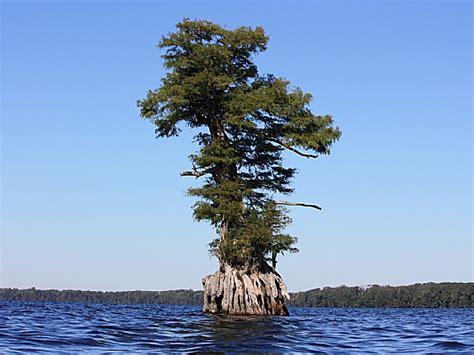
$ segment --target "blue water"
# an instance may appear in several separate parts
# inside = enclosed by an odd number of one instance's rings
[[[238,352],[243,351],[266,352],[382,352],[428,352],[432,353],[461,352],[474,352],[474,309],[353,309],[331,308],[290,308],[291,317],[225,317],[206,315],[201,312],[200,306],[150,305],[115,305],[68,303],[16,302],[0,302],[0,352],[96,352],[115,351],[138,352],[174,352],[215,351]]]

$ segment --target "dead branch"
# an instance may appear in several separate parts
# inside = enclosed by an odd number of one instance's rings
[[[181,176],[194,176],[196,179],[204,175],[214,173],[212,172],[216,169],[214,167],[203,170],[197,170],[194,166],[193,169],[188,171],[181,172],[180,175]]]
[[[302,152],[285,143],[275,140],[268,140],[271,142],[279,145],[297,154],[298,155],[308,158],[316,158],[319,156],[317,155],[311,154]]]
[[[293,206],[297,206],[314,208],[320,210],[322,210],[323,209],[319,206],[314,204],[300,203],[284,201],[274,201],[274,203],[280,205]]]

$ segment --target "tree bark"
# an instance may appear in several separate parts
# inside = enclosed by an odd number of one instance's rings
[[[224,268],[214,273],[203,278],[204,296],[204,302],[203,311],[207,313],[218,314],[241,315],[279,315],[284,316],[289,315],[287,308],[285,304],[285,299],[290,299],[286,286],[281,277],[278,273],[269,267],[264,271],[248,271],[240,270],[225,264]]]

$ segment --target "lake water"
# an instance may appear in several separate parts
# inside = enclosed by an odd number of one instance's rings
[[[16,302],[0,302],[0,352],[30,352],[34,351],[47,352],[93,352],[116,351],[139,352],[177,352],[214,351],[237,352],[242,351],[267,352],[429,352],[433,353],[458,352],[474,352],[474,309],[353,309],[331,308],[290,308],[291,317],[222,317],[202,314],[200,306],[162,305],[115,305],[68,303]]]

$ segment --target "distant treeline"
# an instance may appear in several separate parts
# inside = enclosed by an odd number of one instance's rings
[[[329,287],[300,292],[292,293],[288,305],[296,307],[385,307],[412,308],[416,307],[431,308],[474,308],[474,283],[427,283],[407,286],[381,286],[375,285],[368,287],[350,287],[342,286],[333,288]],[[68,290],[38,290],[34,288],[26,289],[2,288],[0,292],[0,300],[62,302],[116,303],[121,304],[202,304],[203,292],[190,290],[152,291],[131,291],[111,292]]]
[[[203,291],[183,290],[157,291],[114,291],[114,292],[70,290],[39,290],[34,288],[26,289],[2,288],[0,291],[0,300],[36,301],[55,302],[75,302],[98,303],[127,304],[201,304],[203,300]]]
[[[406,286],[384,286],[374,285],[366,288],[358,287],[347,287],[343,286],[332,288],[328,287],[301,292],[291,294],[291,300],[290,305],[300,307],[372,307],[383,308],[387,307],[402,308],[410,308],[414,307],[427,308],[474,308],[474,283],[425,283]]]

